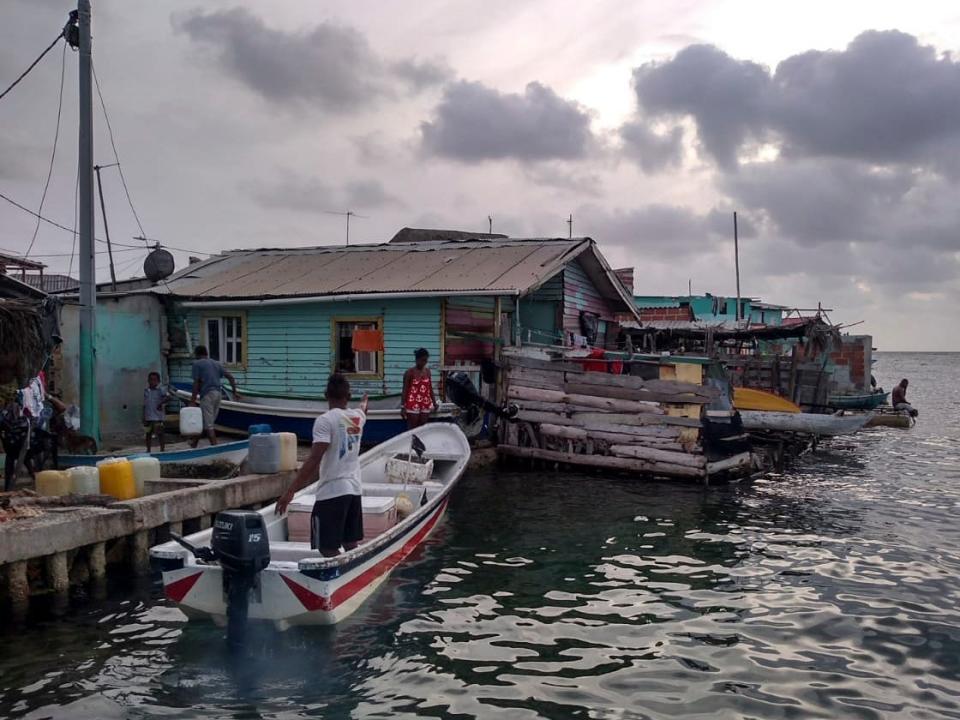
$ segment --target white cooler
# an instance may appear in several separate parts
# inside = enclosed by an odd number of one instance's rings
[[[362,496],[364,540],[370,540],[392,528],[396,523],[396,502],[394,497]]]
[[[381,497],[364,495],[361,499],[363,516],[364,540],[368,540],[381,534],[396,524],[396,503],[395,499],[396,485],[390,485],[395,491],[388,496]],[[287,518],[288,542],[310,542],[311,529],[310,525],[314,501],[312,497],[305,500],[299,500],[289,503]]]

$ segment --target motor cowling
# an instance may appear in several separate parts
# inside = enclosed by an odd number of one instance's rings
[[[225,569],[240,573],[253,575],[268,567],[270,560],[269,542],[263,517],[259,512],[240,510],[227,510],[217,514],[212,535],[212,547],[217,559]]]

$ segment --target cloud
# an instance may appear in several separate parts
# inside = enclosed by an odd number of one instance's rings
[[[584,157],[593,141],[590,129],[590,118],[586,110],[578,103],[561,98],[552,89],[536,82],[529,83],[522,94],[503,93],[476,82],[462,81],[448,85],[432,121],[421,123],[422,148],[430,154],[464,162],[503,159],[514,159],[525,162],[559,159],[576,159]]]
[[[450,75],[446,66],[413,59],[402,59],[391,63],[380,58],[370,47],[364,35],[352,28],[324,22],[307,31],[288,32],[267,27],[262,20],[241,7],[205,14],[198,11],[174,21],[175,27],[196,43],[205,45],[213,49],[222,68],[249,88],[272,102],[303,103],[319,107],[330,113],[350,112],[368,105],[378,98],[398,96],[398,86],[403,85],[415,92],[443,82]]]
[[[909,171],[876,169],[857,162],[845,160],[798,159],[793,160],[782,159],[775,161],[742,165],[738,173],[720,177],[717,185],[740,207],[764,214],[771,224],[770,230],[810,246],[826,243],[852,241],[872,241],[878,239],[912,184],[913,178]]]
[[[342,188],[335,188],[316,177],[304,178],[287,173],[280,180],[270,183],[250,183],[245,186],[245,190],[261,206],[272,209],[294,210],[299,212],[322,213],[361,209],[366,210],[377,208],[403,205],[402,201],[395,196],[389,194],[378,180],[358,180],[347,182]]]
[[[740,152],[750,143],[774,142],[784,155],[846,157],[878,164],[919,163],[944,164],[943,144],[960,150],[960,62],[900,31],[865,31],[841,51],[809,51],[784,59],[773,72],[752,61],[735,59],[712,45],[687,46],[668,61],[647,63],[635,69],[632,82],[644,119],[693,118],[702,150],[727,172],[736,169]],[[948,153],[956,164],[956,152]]]
[[[664,204],[652,204],[640,208],[627,210],[619,209],[612,210],[595,205],[583,205],[573,214],[577,234],[586,234],[607,245],[619,246],[633,252],[641,264],[646,257],[678,260],[693,255],[707,255],[732,244],[733,232],[732,212],[715,208],[703,214],[687,207]],[[755,233],[754,224],[748,214],[738,214],[740,237],[752,237]]]
[[[636,120],[624,124],[619,131],[626,153],[639,163],[644,172],[655,173],[672,166],[677,166],[681,163],[683,149],[682,145],[683,135],[682,127],[675,127],[663,134],[652,131],[644,121]]]
[[[737,165],[737,152],[746,139],[763,135],[770,78],[767,68],[754,62],[737,60],[713,46],[700,44],[687,47],[667,62],[650,62],[633,71],[633,87],[642,110],[649,117],[691,116],[696,122],[699,140],[704,149],[722,168],[731,169]]]

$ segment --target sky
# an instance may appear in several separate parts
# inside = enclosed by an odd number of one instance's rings
[[[733,211],[739,214],[741,293],[791,307],[832,309],[831,320],[871,334],[880,350],[960,350],[960,57],[960,4],[943,2],[709,0],[553,2],[356,0],[350,3],[93,0],[94,63],[137,224],[116,167],[101,170],[109,228],[114,249],[120,278],[143,273],[141,232],[173,249],[177,264],[226,249],[343,244],[348,209],[351,243],[385,242],[404,226],[487,231],[516,236],[566,237],[571,214],[574,235],[593,237],[613,267],[635,267],[636,294],[734,293]],[[76,184],[77,54],[58,45],[17,88],[0,101],[0,193],[36,211],[52,166],[42,215],[73,228]],[[55,0],[4,0],[0,28],[0,87],[6,87],[56,35],[71,7]],[[0,252],[25,253],[49,265],[49,272],[76,272],[72,233],[41,223],[0,199]],[[116,162],[103,112],[95,98],[95,162],[105,166]],[[62,69],[64,79],[59,138],[51,166]],[[106,254],[97,256],[98,279],[109,278]]]

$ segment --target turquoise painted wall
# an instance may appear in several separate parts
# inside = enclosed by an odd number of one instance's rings
[[[642,308],[675,308],[687,306],[691,307],[696,320],[736,320],[736,297],[731,297],[704,295],[695,296],[635,296],[634,300],[637,307]],[[742,316],[749,317],[753,320],[753,312],[751,300],[746,298],[741,298]],[[755,321],[759,323],[759,315]]]
[[[402,392],[402,374],[414,363],[413,350],[424,346],[431,354],[430,365],[437,372],[440,362],[441,298],[424,298],[407,300],[332,302],[230,309],[226,308],[204,311],[192,308],[184,313],[193,347],[202,342],[200,317],[242,313],[246,319],[247,365],[243,368],[231,368],[239,385],[254,391],[277,394],[322,395],[333,362],[332,327],[335,318],[382,317],[385,336],[384,378],[350,379],[355,393],[390,394]],[[170,358],[171,379],[178,382],[190,382],[191,357]]]
[[[557,274],[537,290],[520,299],[520,315],[524,342],[551,344],[562,341],[563,333],[561,329],[562,317],[563,285],[562,273]]]

